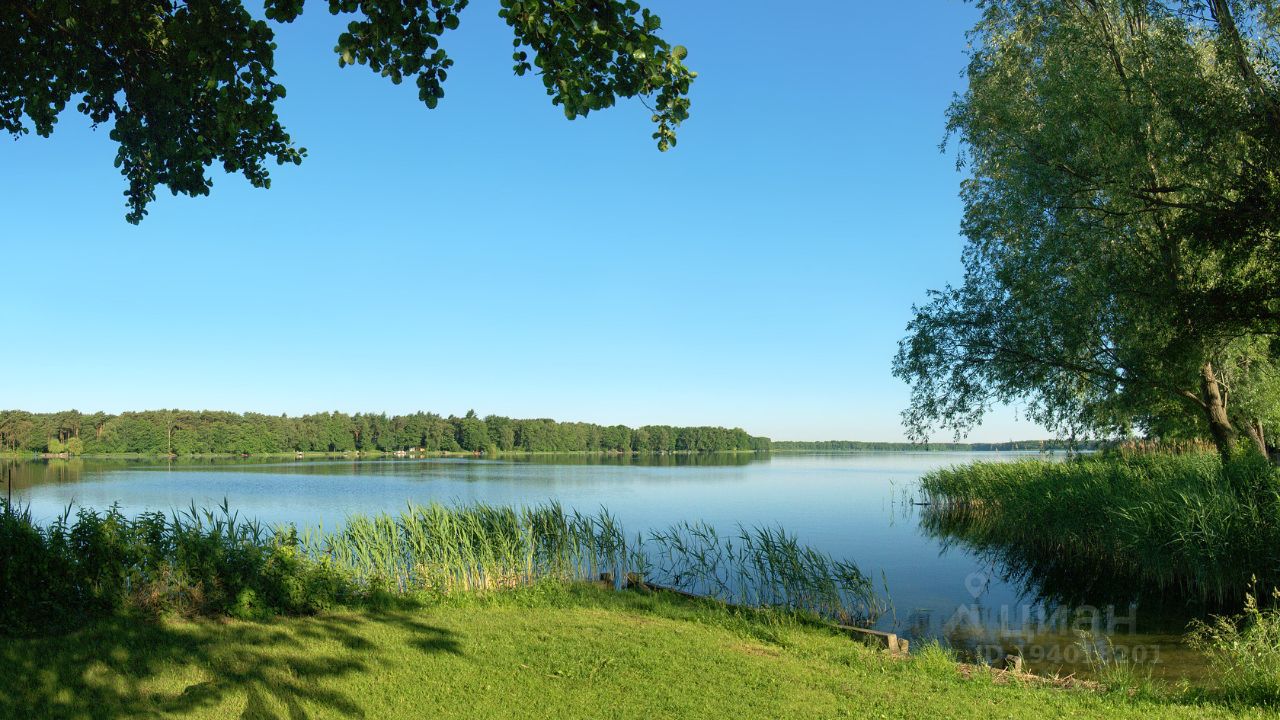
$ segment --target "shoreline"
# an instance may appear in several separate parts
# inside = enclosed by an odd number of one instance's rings
[[[492,459],[522,457],[551,457],[555,456],[631,458],[646,457],[700,457],[720,455],[850,455],[891,453],[914,454],[969,453],[997,455],[1001,453],[1046,454],[1095,452],[1087,449],[1068,450],[1060,448],[1022,449],[922,446],[911,447],[845,449],[813,449],[727,450],[695,451],[691,450],[622,452],[605,450],[547,451],[525,451],[515,450],[492,452],[451,451],[407,452],[368,450],[336,451],[331,452],[313,451],[265,453],[204,453],[186,454],[112,453],[84,453],[76,455],[68,453],[0,452],[0,460],[19,461],[54,460],[136,460],[295,459],[423,459],[431,458]]]
[[[207,453],[185,454],[112,453],[86,453],[75,455],[67,453],[0,453],[0,459],[24,461],[40,460],[105,459],[125,460],[242,459],[373,459],[472,458],[478,459],[489,458],[543,456],[616,457],[650,457],[736,455],[769,455],[771,451],[739,450],[693,451],[689,450],[667,451],[640,451],[624,452],[603,450],[569,451],[499,451],[495,453],[479,451],[435,451],[408,453],[367,450],[337,451],[332,452],[306,451],[271,453]]]

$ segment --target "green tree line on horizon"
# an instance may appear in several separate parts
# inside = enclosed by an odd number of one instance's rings
[[[427,452],[472,452],[491,451],[540,452],[684,452],[769,451],[770,438],[752,436],[741,428],[603,425],[542,419],[516,419],[494,415],[481,418],[473,410],[461,417],[422,412],[405,415],[329,412],[295,416],[213,411],[156,410],[112,414],[71,411],[41,413],[12,410],[0,412],[0,451],[87,454],[262,454],[292,452],[394,451],[417,449]]]

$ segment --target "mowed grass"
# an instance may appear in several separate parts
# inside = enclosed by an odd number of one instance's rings
[[[990,673],[977,671],[968,680],[939,651],[909,660],[896,659],[826,630],[791,621],[737,615],[709,603],[688,601],[663,594],[620,593],[587,586],[543,583],[533,587],[413,609],[330,613],[268,622],[108,620],[64,637],[6,641],[0,654],[0,715],[7,718],[177,717],[182,718],[761,718],[1226,717],[1237,716],[1216,705],[1186,705],[1113,693],[996,683]]]

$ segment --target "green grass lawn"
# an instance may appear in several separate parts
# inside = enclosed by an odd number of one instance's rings
[[[896,659],[826,630],[797,624],[740,617],[712,606],[662,595],[616,593],[591,587],[545,584],[524,590],[406,610],[342,612],[268,622],[111,620],[62,638],[4,641],[0,655],[0,715],[6,718],[178,717],[183,718],[631,718],[974,717],[1231,717],[1232,713],[1214,705],[1183,705],[1171,700],[1132,699],[1124,694],[995,683],[986,671],[963,679],[956,666],[935,650],[909,660]]]

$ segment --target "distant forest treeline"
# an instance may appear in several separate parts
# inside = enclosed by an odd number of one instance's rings
[[[530,452],[678,452],[769,451],[770,439],[752,436],[738,428],[650,426],[636,428],[536,419],[514,419],[498,416],[478,417],[473,411],[462,417],[422,413],[407,415],[320,413],[296,417],[204,411],[160,410],[109,414],[104,413],[0,411],[0,451],[105,454],[124,453],[184,455],[234,453],[260,454],[290,452],[398,451],[417,448],[427,452],[525,451]]]
[[[1095,441],[1072,441],[1052,439],[1053,440],[1031,440],[994,443],[934,443],[916,444],[904,442],[824,441],[771,441],[772,451],[894,451],[914,450],[919,451],[1036,451],[1097,449],[1102,445]]]

